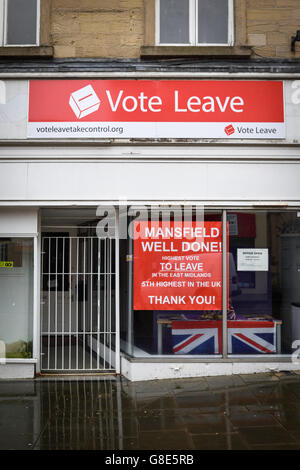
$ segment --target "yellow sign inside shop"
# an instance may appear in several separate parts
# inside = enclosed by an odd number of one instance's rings
[[[14,262],[12,261],[0,261],[0,268],[13,268],[14,264]]]

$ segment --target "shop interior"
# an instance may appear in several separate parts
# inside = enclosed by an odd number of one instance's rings
[[[300,339],[300,213],[296,211],[227,211],[228,231],[228,278],[227,282],[229,303],[227,313],[228,355],[287,355],[292,353],[295,347],[295,341]],[[178,335],[176,338],[176,328],[181,328],[182,332],[181,341],[192,341],[195,336],[203,334],[205,327],[213,325],[204,322],[215,322],[215,328],[221,328],[222,320],[222,311],[202,310],[186,311],[181,307],[172,311],[158,310],[133,310],[132,331],[125,330],[131,322],[123,322],[123,336],[126,352],[137,357],[156,355],[190,355],[203,357],[222,355],[221,339],[217,348],[212,340],[207,342],[206,347],[178,348]],[[126,264],[129,273],[126,253],[131,248],[123,241],[121,255],[121,266],[123,266],[123,281],[125,277]],[[204,221],[221,220],[221,213],[213,213],[205,211]],[[193,333],[189,332],[190,336],[183,331],[191,321],[198,322]],[[243,264],[248,253],[257,257],[249,266]],[[131,301],[127,299],[127,311],[123,308],[123,318],[128,318],[128,309],[133,307]],[[133,290],[135,286],[127,281],[124,285]]]

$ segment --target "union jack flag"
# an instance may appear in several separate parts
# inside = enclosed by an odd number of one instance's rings
[[[219,325],[220,321],[172,321],[172,327],[173,349],[174,354],[218,354],[221,346],[221,335],[222,331]]]
[[[172,328],[173,350],[174,354],[192,354],[196,355],[205,354],[221,354],[222,350],[222,321],[172,321]],[[276,324],[271,321],[228,321],[227,325],[228,329],[228,354],[268,354],[276,352]]]
[[[268,354],[276,352],[276,324],[271,321],[228,321],[228,354]]]

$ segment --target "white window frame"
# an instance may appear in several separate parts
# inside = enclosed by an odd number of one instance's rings
[[[37,4],[37,10],[36,33],[36,42],[31,44],[7,44],[7,2],[10,0],[0,0],[0,19],[1,17],[0,24],[0,46],[5,47],[26,47],[39,46],[40,40],[40,0],[36,0]]]
[[[228,43],[198,43],[198,30],[197,26],[198,20],[198,0],[189,0],[189,43],[160,43],[160,0],[156,0],[155,7],[155,42],[157,46],[192,46],[203,47],[212,46],[216,47],[221,46],[234,46],[234,0],[228,0]]]

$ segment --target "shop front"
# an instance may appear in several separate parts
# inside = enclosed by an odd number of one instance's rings
[[[1,356],[0,377],[23,377],[45,374],[120,373],[131,380],[139,380],[299,369],[300,295],[298,278],[300,262],[299,123],[298,82],[290,80],[240,79],[213,80],[165,79],[18,80],[6,79],[6,102],[2,105],[5,118],[0,124],[1,148],[0,228]]]

